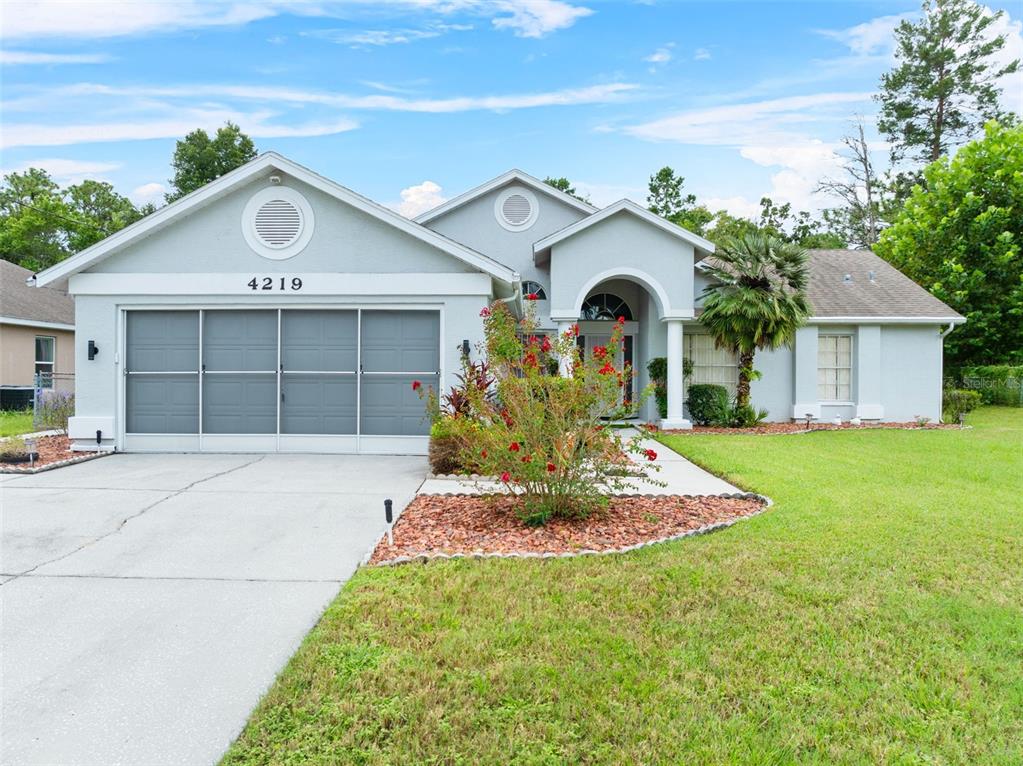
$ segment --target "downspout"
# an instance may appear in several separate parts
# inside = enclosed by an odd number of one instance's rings
[[[515,271],[512,284],[513,288],[513,293],[510,297],[503,299],[497,299],[501,302],[509,304],[516,316],[521,317],[524,315],[521,275]]]
[[[941,332],[941,338],[944,339],[955,329],[956,325],[954,322],[950,322],[948,326],[945,330]]]
[[[944,349],[942,345],[941,364],[941,373],[939,379],[939,421],[943,413],[944,385]],[[954,330],[956,326],[954,322],[950,322],[947,328],[939,334],[942,341]]]

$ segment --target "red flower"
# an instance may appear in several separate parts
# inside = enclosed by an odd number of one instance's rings
[[[532,455],[527,455],[522,458],[521,457],[521,462],[526,463],[526,464],[530,463],[532,459]]]
[[[580,332],[580,329],[578,324],[573,324],[571,330],[573,336],[578,336]]]
[[[530,301],[534,301],[538,300],[538,294],[536,293],[530,293],[525,296],[525,299]]]
[[[550,341],[549,337],[544,336],[541,346],[541,351],[545,353],[550,352],[552,347]]]
[[[625,323],[625,319],[624,316],[619,316],[617,319],[618,324],[623,324]]]
[[[491,309],[488,307],[484,307],[480,312],[479,316],[482,317],[487,317],[491,316]]]
[[[648,449],[643,453],[649,461],[654,461],[657,457],[657,453],[652,449]]]
[[[420,381],[416,380],[412,382],[412,388],[415,392],[421,388],[422,384]]]
[[[605,375],[614,373],[615,371],[614,367],[612,366],[610,362],[606,362],[603,367],[598,370],[599,374]]]
[[[520,445],[516,442],[512,442],[509,447],[509,450],[513,452],[519,452],[520,450]]]
[[[524,356],[523,361],[524,365],[528,367],[536,367],[538,363],[537,358],[535,353],[529,352]]]
[[[510,481],[510,474],[508,471],[504,471],[501,475],[502,476],[500,478],[502,482],[507,483]]]
[[[607,353],[607,348],[603,346],[593,346],[592,352],[593,356],[599,359],[604,359]]]
[[[553,472],[556,470],[556,466],[552,462],[548,462],[546,466],[547,471],[549,472]]]
[[[483,449],[481,453],[481,457],[484,459],[486,459],[488,454],[486,449]]]

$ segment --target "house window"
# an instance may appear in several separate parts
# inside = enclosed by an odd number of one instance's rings
[[[734,396],[738,380],[738,363],[736,354],[732,349],[718,348],[712,335],[704,333],[684,333],[685,357],[693,362],[693,372],[688,384],[714,384],[724,386],[728,391],[730,396]]]
[[[818,341],[818,400],[825,402],[850,402],[852,398],[851,390],[852,368],[852,335],[820,335]]]
[[[583,303],[580,315],[581,320],[605,320],[614,321],[621,317],[628,321],[633,321],[633,315],[627,303],[621,297],[611,294],[597,294],[589,297]]]
[[[522,284],[522,292],[523,296],[536,295],[536,300],[547,300],[547,296],[544,288],[540,283],[533,281],[524,281]]]
[[[55,357],[55,348],[56,338],[51,336],[35,336],[35,369],[37,385],[44,388],[52,388]]]

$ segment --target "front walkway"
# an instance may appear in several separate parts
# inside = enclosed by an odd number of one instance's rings
[[[118,455],[33,476],[0,475],[0,608],[2,612],[2,764],[214,764],[237,735],[249,713],[347,579],[384,531],[383,499],[390,496],[399,510],[412,498],[427,469],[424,458],[308,455],[128,455]]]
[[[631,491],[641,494],[666,495],[714,495],[742,493],[741,489],[706,471],[664,445],[652,439],[642,439],[642,449],[652,449],[658,454],[654,462],[661,470],[650,472],[651,477],[666,485],[660,486],[644,481],[634,482],[636,489]],[[434,494],[457,493],[473,494],[503,491],[503,485],[494,481],[477,481],[453,478],[432,478],[424,481],[418,494]],[[625,437],[635,435],[636,431],[629,429],[622,432]],[[647,464],[647,460],[631,456],[636,462]]]

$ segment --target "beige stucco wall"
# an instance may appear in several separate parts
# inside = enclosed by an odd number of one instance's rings
[[[17,325],[0,324],[0,385],[18,385],[31,386],[34,381],[35,359],[35,337],[40,336],[50,336],[56,338],[54,373],[73,373],[75,368],[74,345],[74,333],[69,331],[44,329]]]

